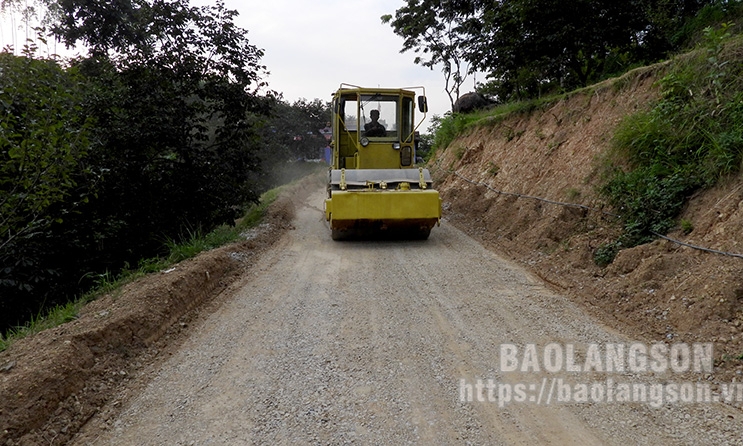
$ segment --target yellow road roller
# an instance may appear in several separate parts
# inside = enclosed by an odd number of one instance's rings
[[[434,189],[429,171],[416,165],[416,130],[423,121],[428,107],[423,87],[397,89],[387,88],[366,88],[342,83],[332,99],[332,158],[328,178],[325,214],[334,240],[378,238],[413,239],[427,239],[432,228],[439,223],[441,216],[441,200],[438,192]],[[416,105],[423,116],[416,125],[415,119]]]

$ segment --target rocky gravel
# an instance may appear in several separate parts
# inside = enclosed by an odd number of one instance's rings
[[[318,189],[298,211],[293,230],[287,232],[221,300],[218,309],[188,325],[189,336],[168,359],[139,369],[137,391],[127,390],[102,410],[73,439],[75,445],[371,444],[608,445],[659,445],[742,444],[740,429],[743,414],[735,407],[717,402],[651,404],[640,402],[558,401],[554,392],[549,404],[540,391],[544,382],[594,383],[606,380],[663,383],[685,380],[703,381],[705,376],[631,373],[503,371],[500,362],[501,345],[577,345],[639,342],[631,334],[611,330],[521,268],[493,253],[444,221],[426,241],[333,242],[318,205],[324,193]],[[478,390],[477,381],[501,384],[496,400]],[[524,401],[514,391],[507,400],[499,391],[524,384]]]

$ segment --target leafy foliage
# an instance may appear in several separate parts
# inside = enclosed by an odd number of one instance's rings
[[[488,70],[492,91],[498,98],[519,99],[536,97],[547,92],[564,89],[569,90],[584,86],[602,76],[609,65],[626,63],[633,58],[632,52],[638,45],[637,36],[646,24],[643,19],[640,1],[617,2],[609,0],[581,0],[567,3],[555,0],[511,0],[483,13],[482,32],[497,45],[484,45],[478,40],[471,41],[481,68]]]
[[[713,185],[722,177],[739,171],[743,158],[743,67],[735,63],[741,39],[733,45],[724,45],[730,38],[729,25],[724,24],[717,29],[707,27],[703,45],[694,56],[679,59],[660,82],[661,98],[650,111],[638,113],[625,119],[614,137],[615,159],[627,158],[630,162],[631,169],[613,169],[602,191],[623,216],[626,230],[618,242],[621,247],[629,247],[649,241],[656,234],[664,234],[676,225],[675,219],[692,193],[699,189]]]
[[[452,109],[460,94],[460,88],[472,70],[471,60],[467,59],[467,46],[464,41],[468,33],[468,22],[475,11],[475,2],[466,1],[444,2],[433,0],[408,0],[406,5],[396,11],[394,19],[392,15],[388,14],[381,17],[382,23],[389,23],[393,28],[394,32],[404,38],[402,53],[411,50],[418,54],[424,54],[414,58],[415,63],[432,69],[439,64],[443,66],[445,89],[449,97]]]
[[[466,116],[459,114],[447,114],[441,117],[435,115],[432,119],[431,131],[434,135],[433,140],[433,147],[437,149],[446,149],[449,145],[464,129],[468,122]]]
[[[91,49],[91,56],[72,61],[66,71],[52,62],[2,55],[2,91],[0,95],[0,143],[4,148],[0,162],[0,198],[2,217],[0,256],[0,328],[23,321],[29,315],[37,315],[40,307],[61,303],[80,289],[94,284],[94,277],[107,271],[117,271],[144,258],[152,258],[162,253],[164,241],[189,237],[184,228],[200,228],[207,232],[222,224],[233,224],[248,203],[257,201],[262,187],[255,181],[261,137],[258,124],[269,113],[272,102],[257,94],[263,83],[262,51],[248,43],[247,33],[232,23],[237,12],[226,10],[222,3],[195,9],[183,1],[90,2],[86,0],[62,0],[56,3],[63,17],[54,28],[68,43],[85,42]]]
[[[435,136],[434,133],[423,133],[418,135],[416,141],[417,145],[416,150],[416,158],[421,158],[426,162],[433,156],[435,152],[434,147],[434,140]],[[435,114],[432,119],[434,120],[439,119]]]
[[[86,209],[86,215],[96,223],[97,245],[110,252],[129,253],[116,261],[134,262],[141,254],[150,255],[161,246],[161,236],[177,237],[184,225],[208,228],[235,220],[243,204],[257,199],[259,191],[249,180],[250,172],[257,169],[258,160],[255,154],[258,136],[254,126],[245,118],[250,114],[267,114],[268,103],[251,92],[260,86],[259,78],[262,67],[258,62],[262,52],[248,43],[244,32],[232,25],[233,11],[225,11],[222,4],[196,9],[180,2],[164,3],[156,2],[147,8],[152,15],[148,26],[136,35],[147,32],[146,46],[136,38],[127,46],[114,39],[116,49],[127,53],[109,58],[99,55],[103,48],[89,58],[75,64],[92,82],[86,101],[88,112],[97,119],[96,138],[99,146],[92,156],[94,164],[105,174],[98,188],[98,199]],[[79,28],[69,28],[68,35],[82,32],[85,40],[94,43],[84,20]]]
[[[326,140],[320,131],[329,125],[330,113],[330,103],[319,99],[311,101],[300,99],[291,104],[277,99],[269,119],[265,122],[264,135],[264,140],[268,145],[271,152],[280,154],[282,161],[300,158],[310,159],[319,157],[319,149],[326,144]]]
[[[425,55],[416,57],[415,62],[430,68],[440,65],[447,81],[447,90],[455,100],[466,75],[476,71],[485,72],[489,81],[477,89],[501,102],[534,98],[561,91],[569,91],[623,72],[632,67],[662,59],[694,39],[700,30],[727,14],[740,13],[741,3],[716,0],[634,0],[619,2],[612,0],[578,0],[567,2],[559,0],[463,0],[451,1],[407,0],[406,4],[391,15],[382,16],[383,22],[391,24],[395,33],[404,38],[402,51],[412,51]]]
[[[40,284],[54,283],[61,273],[60,269],[43,262],[44,245],[53,229],[79,210],[91,197],[90,183],[96,180],[85,164],[90,147],[91,123],[82,113],[81,102],[83,91],[82,79],[74,70],[64,71],[54,61],[12,56],[6,53],[0,53],[0,161],[0,296],[0,314],[11,314],[11,308],[17,306],[14,297],[36,291]]]
[[[305,160],[316,160],[321,158],[323,149],[328,143],[321,131],[329,126],[330,110],[330,102],[317,99],[312,100],[300,99],[291,104],[284,101],[279,98],[275,98],[271,114],[262,122],[260,127],[262,144],[258,155],[261,160],[261,173],[260,183],[263,188],[271,188],[291,181],[311,170],[312,166],[304,166]]]

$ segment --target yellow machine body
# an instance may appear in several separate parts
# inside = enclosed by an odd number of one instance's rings
[[[441,202],[438,192],[433,189],[430,172],[416,165],[415,91],[408,89],[363,88],[344,84],[333,96],[332,137],[332,165],[329,173],[325,211],[326,218],[330,223],[333,239],[385,237],[425,239],[441,217]],[[428,110],[424,94],[418,97],[418,109],[424,113]]]

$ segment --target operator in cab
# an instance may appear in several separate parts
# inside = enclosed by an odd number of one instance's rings
[[[386,129],[384,125],[378,122],[380,115],[379,110],[371,110],[370,114],[371,122],[364,124],[365,132],[365,136],[374,137],[386,136]]]

